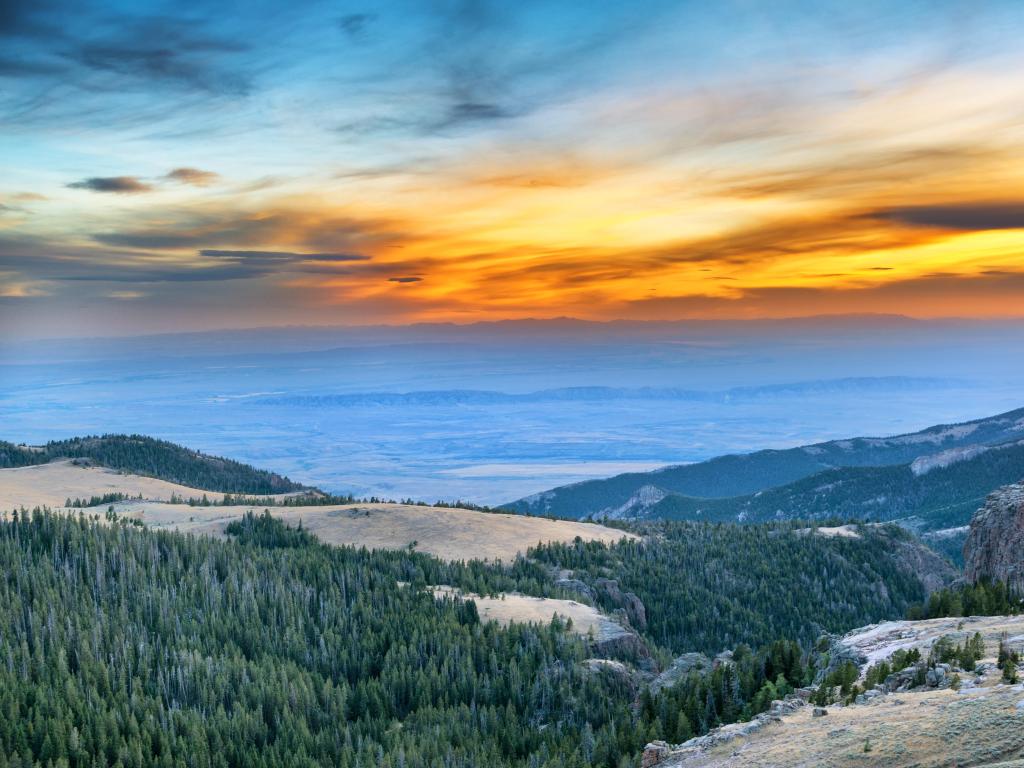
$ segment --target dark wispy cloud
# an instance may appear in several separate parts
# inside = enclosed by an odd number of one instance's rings
[[[395,277],[389,277],[387,281],[392,282],[406,284],[420,282],[424,279],[422,277],[414,276],[397,276]]]
[[[28,3],[21,0],[0,0],[0,36],[5,37],[29,33],[38,33],[42,31],[39,16],[41,11],[47,10],[54,4],[48,0],[38,0],[38,2]]]
[[[519,12],[515,5],[485,0],[462,1],[430,0],[422,4],[428,11],[420,20],[413,36],[383,10],[372,26],[375,39],[387,40],[392,33],[397,43],[389,46],[390,55],[379,57],[372,71],[361,70],[359,80],[351,86],[407,94],[412,98],[395,100],[402,108],[366,113],[360,118],[340,122],[337,129],[344,134],[403,133],[428,136],[504,127],[549,105],[561,103],[583,87],[587,78],[580,76],[580,69],[601,66],[601,58],[643,29],[655,26],[672,3],[651,2],[643,15],[630,12],[626,6],[619,8],[605,6],[597,13],[584,4],[552,3],[549,13]],[[364,35],[366,24],[357,13],[350,22]],[[572,34],[560,34],[559,29],[572,29]]]
[[[164,17],[149,17],[128,22],[106,37],[82,43],[68,52],[67,57],[85,68],[136,80],[160,82],[200,91],[238,95],[248,93],[250,82],[245,69],[226,66],[225,58],[246,51],[246,46],[238,40],[219,37],[199,30],[183,20]]]
[[[214,183],[220,179],[219,175],[215,172],[189,167],[180,167],[172,170],[165,175],[166,180],[194,186],[207,186]]]
[[[61,70],[60,66],[52,63],[24,58],[0,55],[0,76],[16,77],[21,76],[27,77],[58,74]]]
[[[253,93],[253,81],[270,63],[271,56],[253,57],[250,42],[259,37],[259,30],[251,27],[233,29],[217,6],[200,0],[190,5],[188,14],[173,17],[144,2],[113,11],[100,4],[80,4],[71,0],[5,1],[11,10],[0,12],[0,78],[8,80],[0,91],[0,110],[5,116],[5,127],[59,124],[94,129],[112,125],[154,126],[190,111],[192,127],[211,121],[198,108],[200,99],[205,100],[203,108],[209,114],[210,98],[238,100]]]
[[[200,259],[182,261],[175,265],[155,264],[153,260],[143,256],[104,263],[95,263],[86,271],[70,272],[64,264],[64,271],[55,273],[52,279],[85,282],[144,283],[162,283],[228,281],[258,278],[285,273],[345,275],[349,273],[344,265],[367,261],[369,257],[355,254],[306,253],[279,251],[240,251],[203,249],[199,253]]]
[[[203,249],[199,251],[201,256],[220,258],[244,259],[291,260],[307,260],[329,262],[342,262],[365,261],[370,258],[364,255],[340,253],[301,253],[286,251],[227,250]]]
[[[349,270],[343,269],[344,265],[369,261],[370,257],[360,254],[319,252],[309,253],[285,251],[237,250],[203,249],[198,252],[202,257],[226,263],[239,270],[240,276],[250,277],[281,272],[293,272],[338,275],[348,274]]]
[[[870,214],[873,218],[885,219],[917,226],[969,231],[975,231],[1024,228],[1024,202],[1018,201],[1009,202],[977,203],[962,203],[898,207],[879,210]]]
[[[92,177],[68,184],[68,188],[88,190],[96,192],[126,194],[132,194],[148,192],[153,190],[153,186],[133,176],[119,176],[115,177]]]
[[[340,29],[348,36],[352,38],[359,38],[365,33],[368,26],[375,19],[377,14],[362,12],[360,13],[352,13],[342,16],[338,21]]]
[[[113,250],[97,247],[65,246],[58,248],[47,239],[25,236],[0,236],[0,263],[23,281],[53,284],[62,282],[132,284],[232,281],[283,274],[326,274],[337,276],[348,274],[347,266],[371,265],[369,256],[357,253],[311,251],[203,249],[171,259],[164,254],[155,254],[140,250]]]
[[[93,235],[95,241],[112,247],[151,250],[211,249],[220,246],[231,248],[250,247],[261,250],[268,244],[298,245],[311,251],[331,253],[360,252],[367,250],[368,246],[385,242],[395,245],[405,239],[396,226],[388,222],[370,219],[350,218],[323,211],[275,210],[248,213],[230,210],[218,211],[197,210],[189,213],[178,212],[174,226],[167,226],[165,215],[156,215],[157,224],[123,231],[100,232]]]

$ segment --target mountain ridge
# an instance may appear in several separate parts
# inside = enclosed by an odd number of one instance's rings
[[[935,425],[916,432],[884,437],[861,437],[829,441],[786,449],[767,449],[748,454],[731,454],[692,464],[671,466],[645,473],[626,473],[600,480],[589,480],[548,490],[505,504],[504,508],[527,514],[548,514],[563,517],[601,517],[609,511],[627,507],[623,512],[629,515],[628,501],[645,486],[652,486],[668,496],[720,500],[756,494],[795,483],[831,470],[873,467],[877,468],[907,466],[922,458],[964,449],[975,449],[976,455],[965,460],[984,458],[987,452],[980,449],[1014,441],[1024,436],[1024,407],[995,415],[960,423]],[[996,482],[987,489],[1010,482],[1011,478]]]
[[[206,454],[171,442],[137,434],[104,434],[52,441],[40,446],[29,446],[0,441],[0,468],[12,468],[45,464],[58,459],[70,459],[90,461],[110,469],[130,472],[204,490],[229,493],[272,494],[311,490],[281,475],[230,459]]]

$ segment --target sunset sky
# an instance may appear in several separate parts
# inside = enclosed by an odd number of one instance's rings
[[[0,1],[0,323],[21,333],[120,333],[304,323],[394,323],[564,316],[598,319],[747,318],[873,312],[926,316],[1024,316],[1024,3],[942,2],[395,2],[89,3]]]

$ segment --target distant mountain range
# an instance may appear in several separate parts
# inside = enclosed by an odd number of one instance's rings
[[[942,389],[964,384],[960,381],[946,378],[889,376],[885,377],[854,377],[713,390],[703,390],[676,388],[587,386],[556,388],[520,393],[468,389],[415,391],[409,392],[373,392],[330,394],[306,394],[266,396],[253,400],[256,404],[273,406],[334,407],[373,405],[397,406],[402,405],[422,406],[464,404],[471,405],[495,405],[552,402],[596,402],[622,400],[654,400],[728,403],[770,397],[799,396],[814,393],[887,391],[901,390]]]
[[[961,424],[935,426],[915,433],[883,438],[863,437],[825,442],[786,450],[764,450],[744,455],[729,455],[694,464],[577,483],[530,496],[503,506],[521,513],[597,519],[659,518],[750,522],[780,519],[805,519],[839,517],[872,520],[899,520],[924,532],[964,524],[993,488],[1024,478],[1024,408]]]

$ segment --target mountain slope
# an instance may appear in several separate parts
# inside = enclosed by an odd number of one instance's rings
[[[103,435],[52,441],[42,446],[24,446],[0,441],[0,469],[45,464],[59,458],[85,459],[108,468],[143,475],[203,490],[231,493],[272,494],[303,490],[302,486],[281,475],[263,470],[232,460],[205,454],[165,441],[140,435]]]
[[[675,494],[667,495],[650,508],[633,510],[643,516],[655,518],[750,522],[778,519],[825,519],[831,517],[877,521],[904,520],[923,530],[933,530],[965,524],[992,489],[1024,477],[1024,440],[993,447],[966,460],[938,467],[922,474],[914,471],[912,464],[876,467],[850,467],[827,470],[790,484],[749,495],[724,499],[699,499]]]
[[[795,482],[835,468],[879,467],[909,465],[919,459],[977,446],[995,445],[1020,438],[1024,430],[1024,408],[961,424],[934,426],[916,433],[881,438],[866,437],[833,441],[784,450],[764,450],[745,455],[730,455],[695,464],[671,467],[646,473],[632,473],[560,487],[504,505],[521,513],[551,515],[562,517],[597,517],[626,512],[632,507],[631,499],[650,485],[665,495],[675,494],[702,499],[719,499],[744,496]]]
[[[597,605],[610,614],[622,610],[650,641],[678,653],[697,650],[712,654],[741,642],[756,646],[783,636],[810,644],[824,631],[842,631],[866,622],[903,616],[909,606],[957,576],[954,568],[897,525],[852,527],[845,537],[786,523],[742,526],[686,522],[660,521],[643,525],[644,539],[626,539],[610,544],[581,541],[540,546],[530,551],[534,559],[559,571],[562,583],[594,598]]]

